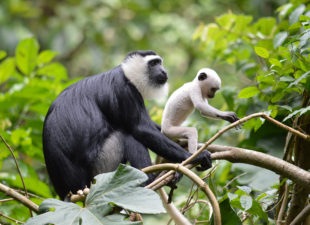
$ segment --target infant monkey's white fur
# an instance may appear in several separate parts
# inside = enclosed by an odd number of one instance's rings
[[[221,111],[209,105],[207,99],[214,97],[216,91],[221,88],[221,80],[217,73],[213,70],[208,68],[202,68],[197,74],[195,78],[192,82],[186,83],[172,94],[166,103],[163,115],[161,127],[162,132],[171,139],[187,138],[188,142],[188,148],[189,152],[194,153],[197,149],[198,134],[196,128],[192,127],[186,127],[180,126],[195,108],[199,110],[202,116],[217,119],[221,119],[226,120],[232,123],[239,120],[235,112]]]

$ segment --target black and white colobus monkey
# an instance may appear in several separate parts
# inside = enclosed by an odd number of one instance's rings
[[[227,111],[221,111],[209,105],[207,99],[210,99],[214,97],[216,92],[221,88],[221,80],[217,73],[213,70],[208,68],[204,68],[199,70],[194,80],[185,84],[174,92],[167,101],[163,114],[162,121],[162,132],[170,138],[172,139],[185,138],[188,140],[188,148],[189,152],[194,153],[197,151],[197,144],[198,134],[196,128],[181,126],[190,113],[195,109],[199,110],[203,116],[216,119],[222,119],[232,123],[239,120],[235,112]]]
[[[88,186],[95,175],[115,170],[119,164],[129,162],[132,166],[140,169],[151,165],[151,160],[147,148],[168,160],[172,162],[181,162],[192,155],[161,133],[160,127],[151,120],[144,104],[144,99],[158,97],[158,94],[167,93],[167,74],[162,64],[162,58],[152,51],[135,51],[128,54],[122,64],[104,73],[83,79],[68,87],[58,96],[49,109],[44,123],[43,136],[43,146],[45,159],[48,172],[56,191],[63,200],[69,192],[75,192]],[[200,163],[200,170],[208,169],[211,165],[210,153],[204,152],[191,163]],[[154,179],[151,174],[149,180]]]

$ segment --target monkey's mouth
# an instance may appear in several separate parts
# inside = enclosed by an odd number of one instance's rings
[[[167,81],[168,77],[165,75],[158,75],[156,78],[156,82],[159,84],[165,84]]]
[[[208,94],[208,96],[207,94],[208,98],[214,98],[214,94]]]

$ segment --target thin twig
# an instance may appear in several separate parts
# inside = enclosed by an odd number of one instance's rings
[[[38,213],[38,209],[39,209],[38,205],[37,205],[26,197],[20,194],[11,188],[1,183],[0,184],[0,191],[6,194],[7,195],[12,197],[23,204],[24,205],[31,210],[36,211],[34,212]]]
[[[148,173],[157,171],[168,170],[172,170],[180,172],[187,176],[196,183],[199,187],[207,196],[212,206],[214,214],[214,224],[216,225],[220,225],[221,223],[221,217],[219,205],[213,193],[210,189],[208,185],[198,176],[193,172],[184,166],[183,166],[179,164],[165,163],[166,164],[162,164],[150,166],[143,169],[142,170],[143,172]]]
[[[248,173],[245,172],[241,174],[240,174],[229,181],[224,187],[226,190],[230,184],[242,176],[246,175]]]
[[[14,198],[10,198],[6,199],[1,199],[0,202],[7,202],[15,200]]]
[[[30,192],[28,192],[29,197],[31,197],[36,198],[41,200],[45,200],[45,198],[38,195],[34,194]],[[17,189],[13,189],[17,192],[20,193],[25,194],[25,191]]]
[[[288,199],[289,195],[289,185],[287,181],[285,184],[285,190],[283,196],[283,198],[280,209],[277,219],[277,225],[281,225],[285,223],[285,221],[283,221],[283,218],[285,218],[285,212],[289,198]]]
[[[18,224],[23,224],[23,222],[17,220],[11,217],[4,215],[1,211],[0,213],[0,217],[3,217]]]
[[[0,133],[0,137],[6,146],[9,150],[10,151],[15,163],[16,167],[21,179],[25,193],[25,195],[29,200],[29,197],[25,184],[23,177],[18,164],[16,157],[15,157],[13,149],[9,146],[5,139],[3,138],[1,134]],[[31,209],[30,212],[31,217],[33,216],[32,213]]]

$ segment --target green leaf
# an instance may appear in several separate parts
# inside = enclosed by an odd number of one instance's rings
[[[308,30],[300,37],[300,41],[299,46],[301,48],[305,46],[309,40],[310,38],[310,30]]]
[[[2,83],[6,81],[14,73],[15,69],[15,62],[14,58],[6,58],[0,65],[0,83]]]
[[[67,71],[65,67],[61,64],[57,62],[55,62],[47,65],[39,69],[37,72],[38,75],[43,75],[56,78],[56,79],[60,80],[64,79],[63,80],[67,79]]]
[[[236,15],[235,15],[231,13],[227,13],[229,14],[224,14],[216,18],[216,21],[219,25],[227,30],[229,30],[233,24],[235,20]]]
[[[239,195],[235,194],[229,192],[227,195],[230,201],[234,200],[235,199],[239,197],[237,196]]]
[[[139,170],[129,166],[124,165],[120,165],[116,171],[95,176],[96,183],[91,185],[90,192],[87,196],[85,202],[85,207],[83,208],[76,204],[61,201],[54,199],[47,199],[40,205],[39,210],[42,214],[28,220],[24,225],[43,225],[47,224],[64,225],[68,224],[75,225],[97,225],[101,224],[108,225],[135,225],[142,224],[139,222],[132,222],[124,220],[125,217],[119,214],[109,215],[112,211],[115,204],[125,209],[136,212],[145,213],[159,213],[166,212],[159,197],[154,191],[140,187],[148,178],[144,173]]]
[[[260,92],[258,88],[253,86],[254,87],[249,87],[242,89],[239,93],[238,97],[241,98],[249,98],[254,96],[260,93]]]
[[[253,201],[251,197],[246,195],[242,195],[240,198],[240,202],[242,207],[245,211],[249,210],[252,206]]]
[[[38,65],[43,64],[49,63],[58,53],[50,50],[46,50],[42,51],[39,55],[37,59],[37,63]]]
[[[246,186],[237,186],[238,188],[239,189],[248,194],[250,194],[252,190],[250,187]]]
[[[272,97],[271,102],[274,103],[280,100],[284,97],[284,92],[283,91],[280,91],[276,92]]]
[[[116,225],[118,224],[123,225],[137,225],[142,223],[136,222],[125,221],[123,216],[119,215],[115,215],[104,217],[103,216],[110,212],[112,207],[108,209],[94,212],[85,208],[81,208],[79,205],[67,202],[60,201],[55,199],[47,199],[40,205],[39,212],[47,212],[38,216],[29,219],[24,225],[44,225],[48,224],[63,225]],[[48,212],[50,210],[54,210],[55,211]]]
[[[0,60],[1,60],[7,56],[7,53],[5,51],[1,50],[0,51]]]
[[[289,119],[298,114],[301,114],[298,116],[300,116],[308,112],[309,110],[310,112],[310,106],[307,106],[309,107],[298,109],[300,110],[296,110],[283,119],[283,122]]]
[[[16,63],[21,72],[25,74],[25,75],[29,75],[33,71],[36,66],[37,55],[39,50],[39,45],[35,38],[29,38],[20,42],[17,47],[15,52],[16,56]]]
[[[240,219],[235,212],[231,207],[227,198],[226,200],[225,200],[219,204],[221,213],[221,220],[223,225],[242,225],[242,223]],[[214,218],[212,215],[212,219],[211,224],[214,225]]]
[[[268,52],[265,48],[261,47],[257,47],[256,45],[255,50],[256,54],[261,57],[264,58],[268,58],[269,57],[269,53]]]
[[[267,36],[271,35],[274,29],[274,27],[276,24],[276,19],[271,17],[267,17],[263,18],[260,18],[254,25],[255,28],[264,35]]]
[[[310,73],[310,71],[309,71],[305,73],[301,76],[288,86],[288,88],[292,87],[292,86],[296,85],[302,80],[306,78],[307,78]]]
[[[281,44],[282,46],[282,43],[286,40],[288,36],[288,32],[279,32],[275,37],[273,41],[273,44],[275,49],[279,47]]]
[[[109,173],[101,174],[95,177],[96,181],[96,184],[92,185],[90,192],[87,197],[85,202],[86,206],[94,206],[105,204],[112,202],[116,205],[128,210],[141,213],[161,213],[165,212],[160,199],[154,191],[140,187],[141,184],[145,182],[148,178],[144,173],[132,167],[120,165],[117,171]]]
[[[270,58],[269,60],[270,64],[271,64],[280,68],[282,67],[282,65],[280,61],[278,59],[274,58]]]
[[[290,15],[289,18],[289,23],[291,24],[295,23],[299,21],[299,16],[302,15],[306,8],[307,7],[303,4],[302,4],[295,9],[294,10]]]

